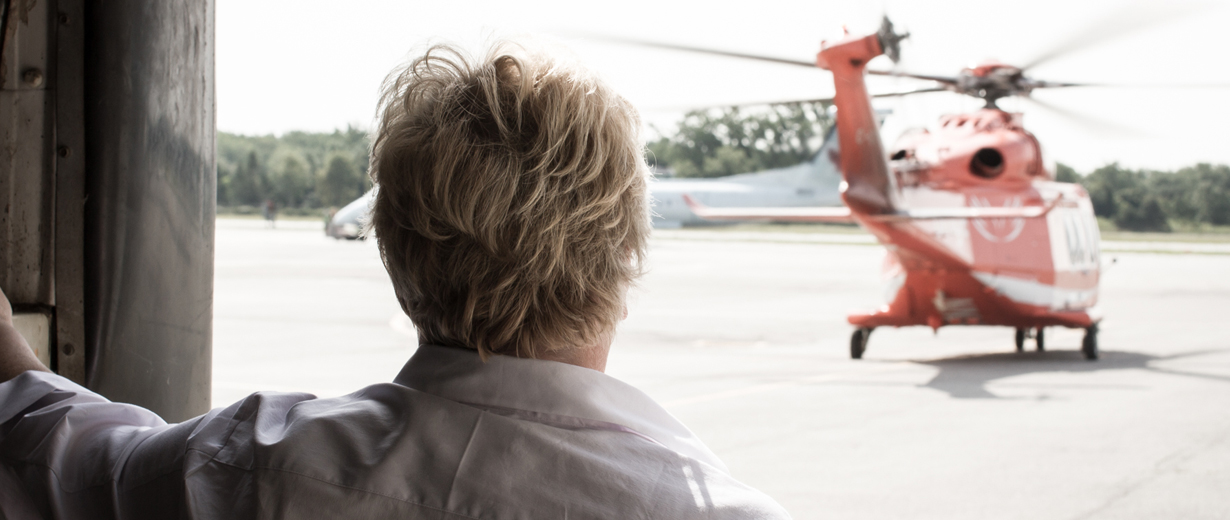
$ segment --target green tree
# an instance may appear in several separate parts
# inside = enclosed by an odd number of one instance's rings
[[[1122,168],[1116,163],[1112,163],[1094,171],[1082,179],[1082,183],[1089,193],[1095,212],[1098,216],[1115,219],[1118,212],[1118,201],[1115,197],[1116,193],[1135,188],[1142,188],[1144,183],[1144,177],[1142,173]]]
[[[710,177],[725,176],[754,171],[762,168],[754,158],[738,148],[731,146],[722,146],[717,149],[713,156],[703,158],[703,176]]]
[[[1171,231],[1171,227],[1157,197],[1142,185],[1123,188],[1114,194],[1115,205],[1117,212],[1113,218],[1116,226],[1123,230],[1138,231],[1154,231],[1167,232]]]
[[[246,159],[238,164],[228,183],[230,201],[235,204],[258,205],[264,200],[266,188],[266,177],[264,169],[257,159],[256,152],[251,150],[248,154]]]
[[[361,192],[370,185],[366,177],[370,141],[364,131],[351,127],[326,133],[300,132],[288,132],[281,136],[247,136],[219,132],[217,136],[218,205],[258,204],[271,197],[282,205],[314,208],[320,205],[318,186],[327,172],[330,159],[335,155],[342,155],[358,172],[353,190]],[[294,156],[300,165],[288,165],[286,157]]]
[[[216,202],[217,206],[228,206],[232,205],[230,184],[233,177],[233,172],[228,168],[221,166],[216,166],[217,173],[216,184],[217,191]]]
[[[1199,175],[1196,168],[1185,168],[1175,172],[1157,172],[1150,176],[1148,186],[1150,191],[1157,199],[1162,209],[1170,218],[1191,222],[1198,222],[1200,215]]]
[[[342,206],[352,201],[360,195],[364,182],[363,177],[354,166],[351,161],[341,154],[335,154],[330,157],[325,175],[320,181],[319,190],[321,203],[327,206]]]
[[[1081,178],[1073,168],[1063,163],[1057,163],[1055,170],[1055,180],[1059,182],[1072,183],[1079,183]]]
[[[808,160],[819,148],[825,133],[832,122],[825,103],[803,103],[798,104],[770,106],[760,111],[745,113],[736,107],[719,110],[698,110],[687,113],[681,121],[674,136],[661,138],[648,144],[648,160],[657,167],[670,166],[679,177],[715,177],[792,165]]]
[[[1203,163],[1186,170],[1187,174],[1194,177],[1195,190],[1194,203],[1196,207],[1196,217],[1198,221],[1219,225],[1225,225],[1230,224],[1230,166],[1224,165],[1212,165]]]
[[[344,130],[336,130],[330,133],[288,132],[278,139],[278,146],[293,150],[304,158],[314,171],[325,171],[332,156],[338,154],[345,156],[357,169],[362,174],[366,175],[370,143],[367,133],[352,126]]]
[[[315,188],[316,183],[305,162],[295,155],[287,155],[282,161],[281,168],[270,176],[270,195],[281,207],[302,207]]]

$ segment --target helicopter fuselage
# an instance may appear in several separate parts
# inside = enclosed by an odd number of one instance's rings
[[[971,114],[945,116],[937,129],[906,134],[887,151],[878,138],[863,74],[866,63],[882,53],[879,36],[873,35],[823,45],[816,64],[834,73],[844,199],[853,217],[889,249],[885,270],[891,291],[886,305],[872,312],[851,314],[847,320],[862,329],[886,326],[1002,325],[1026,329],[1054,326],[1093,328],[1099,318],[1095,309],[1100,271],[1099,234],[1088,195],[1079,185],[1055,182],[1044,166],[1038,140],[1021,126],[1021,116],[990,107]],[[974,216],[978,207],[999,212],[996,217],[914,218],[907,216],[967,207]]]

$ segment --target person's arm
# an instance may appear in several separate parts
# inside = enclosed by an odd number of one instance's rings
[[[13,315],[11,306],[4,292],[0,288],[0,382],[5,382],[29,370],[50,371],[37,358],[23,336],[19,334],[13,324]]]

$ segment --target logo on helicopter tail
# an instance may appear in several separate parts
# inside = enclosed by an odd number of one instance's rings
[[[1016,217],[1014,218],[983,218],[971,219],[975,230],[987,241],[995,243],[1008,243],[1016,239],[1023,232],[1025,225],[1024,218]],[[997,207],[987,199],[974,196],[970,196],[969,203],[970,207],[979,208]],[[1012,197],[1005,200],[1002,207],[1009,208],[1019,208],[1023,206],[1021,197]]]

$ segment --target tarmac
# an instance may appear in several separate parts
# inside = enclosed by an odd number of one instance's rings
[[[1090,363],[1079,354],[1080,331],[1047,329],[1047,352],[1014,353],[1012,329],[987,327],[876,329],[863,360],[849,360],[847,312],[880,306],[882,248],[840,236],[809,240],[686,230],[657,231],[651,245],[649,272],[633,292],[608,365],[608,373],[645,390],[695,431],[728,465],[735,477],[777,499],[796,518],[1051,518],[1230,518],[1230,251],[1192,251],[1168,243],[1135,251],[1103,245],[1116,262],[1104,271],[1100,306],[1106,317],[1101,328],[1102,359]],[[213,404],[221,407],[257,390],[304,391],[330,397],[393,378],[417,345],[412,325],[400,312],[374,242],[326,239],[317,222],[280,222],[275,230],[258,221],[220,219],[217,225]]]

